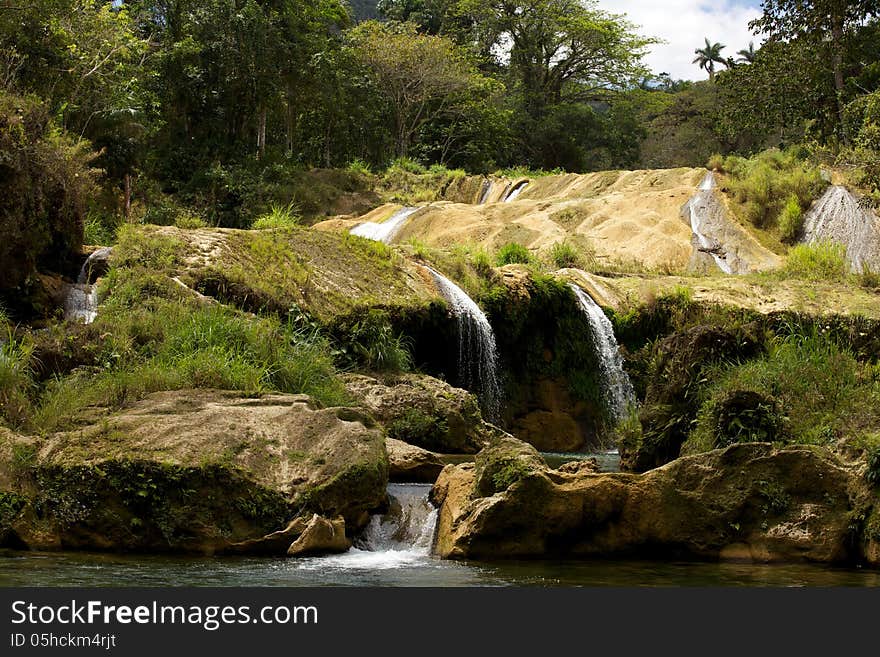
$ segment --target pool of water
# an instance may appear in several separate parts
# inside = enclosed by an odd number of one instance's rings
[[[660,586],[774,586],[779,587],[880,586],[880,572],[804,565],[775,565],[633,561],[449,562],[406,550],[379,552],[352,550],[344,555],[296,560],[277,558],[200,558],[153,556],[129,556],[83,553],[58,553],[14,552],[0,553],[0,586],[69,586],[73,587],[120,586],[257,586],[261,587],[336,586],[383,586],[464,587],[487,586],[621,586],[625,587]]]

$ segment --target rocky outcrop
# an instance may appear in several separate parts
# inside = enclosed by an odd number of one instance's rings
[[[290,546],[287,551],[287,557],[300,557],[321,554],[346,552],[351,546],[351,542],[346,535],[344,519],[340,517],[330,521],[315,513],[298,538]]]
[[[129,408],[78,431],[55,434],[41,440],[7,433],[0,437],[0,495],[3,499],[0,544],[39,549],[55,548],[213,553],[284,530],[295,515],[318,513],[328,518],[342,517],[352,533],[369,521],[369,512],[385,504],[388,463],[381,431],[362,412],[345,408],[317,409],[307,397],[282,394],[247,399],[236,393],[213,391],[181,391],[155,394]],[[289,534],[277,537],[287,550],[294,538]]]
[[[484,486],[489,470],[484,463],[446,467],[433,490],[434,501],[440,506],[436,551],[443,557],[456,559],[554,557],[609,557],[640,556],[682,558],[743,559],[758,561],[809,561],[830,563],[854,561],[862,557],[851,518],[870,509],[870,498],[863,478],[824,449],[803,447],[779,449],[763,444],[738,444],[728,448],[681,459],[643,475],[595,473],[586,468],[575,471],[551,470],[531,459],[522,459],[522,450],[498,446],[495,462],[504,454],[523,466],[504,491]]]
[[[435,453],[403,442],[392,438],[386,438],[386,445],[389,461],[389,481],[396,483],[434,483],[445,465],[439,455]]]
[[[484,447],[494,430],[483,422],[476,397],[465,390],[453,387],[442,381],[426,376],[406,374],[383,379],[353,374],[344,376],[344,382],[349,393],[384,426],[391,438],[435,452],[474,454]]]

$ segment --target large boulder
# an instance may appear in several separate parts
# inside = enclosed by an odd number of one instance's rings
[[[380,379],[363,375],[351,374],[344,377],[346,387],[350,394],[381,423],[385,426],[389,437],[439,453],[473,454],[481,450],[495,430],[483,422],[477,400],[472,394],[429,376],[406,374]]]
[[[389,481],[396,483],[434,483],[445,466],[439,454],[414,446],[392,438],[386,438],[386,445],[389,461]]]
[[[494,492],[485,486],[487,471],[479,459],[475,465],[447,466],[436,483],[432,497],[440,507],[436,550],[441,557],[454,559],[642,556],[646,557],[746,559],[761,561],[810,561],[830,563],[852,561],[863,556],[853,533],[853,516],[870,510],[871,500],[862,476],[824,449],[802,447],[776,449],[770,444],[752,443],[683,458],[646,474],[596,473],[587,468],[551,470],[534,459],[522,459],[522,450],[510,448],[506,455],[521,467],[506,489]]]
[[[238,393],[211,391],[159,392],[123,411],[77,431],[36,439],[5,433],[0,436],[0,545],[40,549],[63,548],[77,549],[173,551],[211,553],[284,529],[295,515],[318,513],[329,518],[342,517],[352,533],[368,522],[369,512],[385,504],[388,465],[382,432],[361,412],[345,408],[317,409],[306,396],[284,395],[245,398]]]

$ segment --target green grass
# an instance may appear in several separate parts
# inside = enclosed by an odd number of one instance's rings
[[[868,433],[880,429],[880,373],[874,365],[859,362],[851,352],[817,329],[803,331],[794,326],[788,335],[779,335],[770,341],[767,354],[742,364],[726,363],[713,366],[703,375],[708,385],[701,392],[703,401],[696,426],[688,441],[686,452],[703,451],[716,447],[717,435],[713,422],[712,406],[733,391],[753,391],[778,401],[786,424],[786,441],[830,446],[839,438]]]
[[[557,269],[572,268],[584,268],[586,260],[578,249],[573,245],[566,241],[554,243],[549,250],[549,258],[551,262]]]
[[[533,256],[527,247],[515,242],[510,242],[501,246],[498,250],[496,257],[496,265],[501,266],[512,264],[529,264],[533,262]]]
[[[32,379],[32,367],[33,347],[29,342],[18,337],[11,325],[7,325],[3,315],[0,319],[0,331],[5,332],[0,348],[0,422],[12,426],[17,426],[26,420],[31,409],[30,395],[34,386]]]
[[[783,272],[784,275],[810,281],[846,282],[850,269],[846,256],[846,251],[844,246],[831,241],[824,241],[811,244],[799,244],[790,249]]]
[[[302,217],[299,215],[297,207],[293,202],[285,206],[273,204],[268,213],[262,215],[255,220],[252,226],[254,230],[284,229],[302,224]]]

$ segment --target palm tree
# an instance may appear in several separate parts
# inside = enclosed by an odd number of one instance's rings
[[[757,53],[757,51],[754,46],[754,42],[750,42],[748,49],[741,50],[736,53],[739,57],[738,61],[741,63],[745,63],[749,64],[754,63]]]
[[[727,66],[727,60],[721,56],[721,52],[726,46],[719,43],[711,43],[707,37],[705,40],[705,48],[699,48],[694,51],[698,55],[693,61],[694,64],[698,64],[701,69],[705,69],[709,74],[710,81],[714,81],[715,69],[715,64],[717,63]]]

